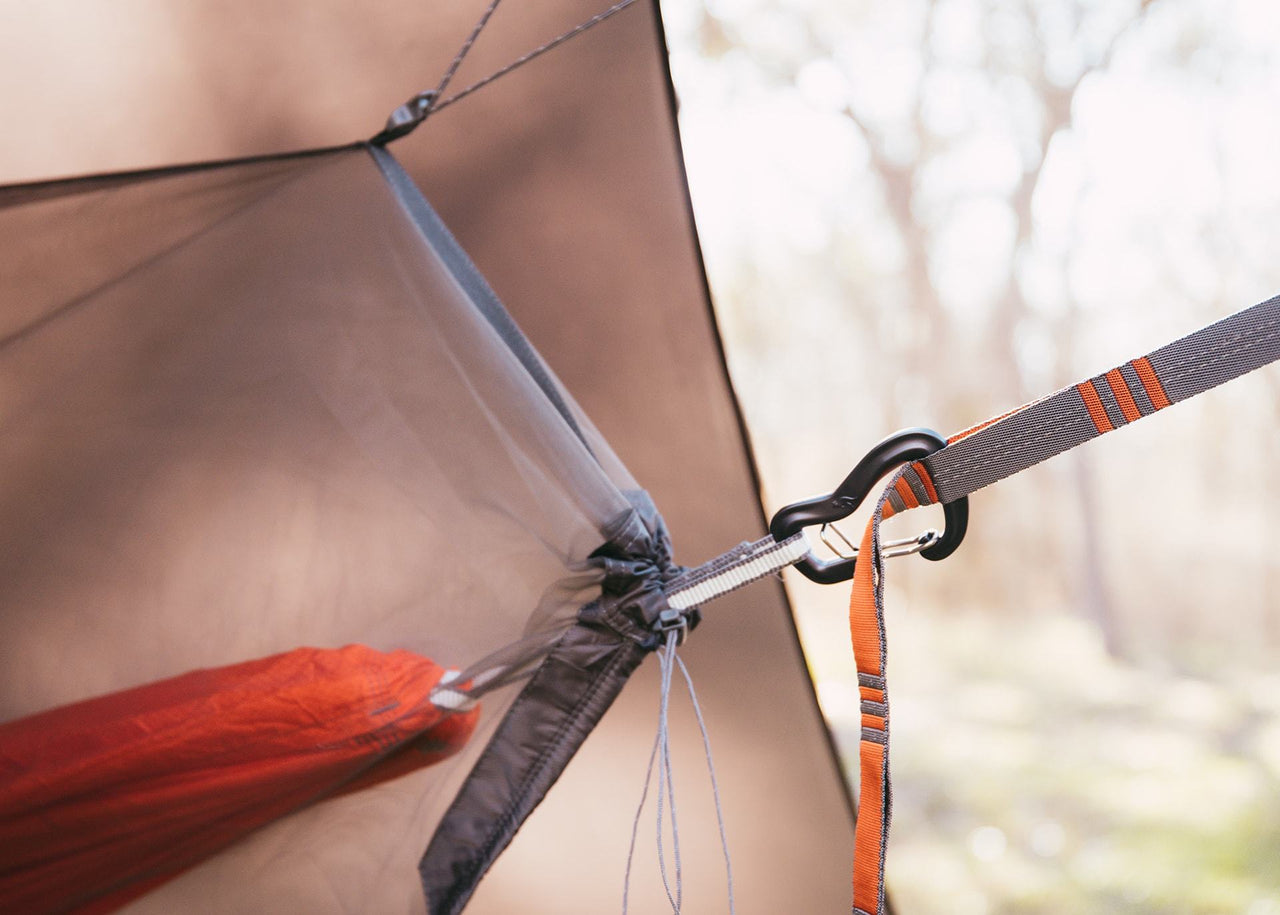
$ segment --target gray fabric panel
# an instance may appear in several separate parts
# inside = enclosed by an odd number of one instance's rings
[[[922,462],[932,477],[940,502],[949,503],[1096,437],[1098,433],[1078,390],[1073,385],[999,422],[985,428],[925,458]]]
[[[916,472],[911,466],[904,469],[903,476],[918,501],[921,505],[926,505],[930,504],[931,500],[927,490]]]
[[[1131,364],[1127,363],[1120,367],[1120,371],[1126,382],[1132,397],[1140,413],[1145,417],[1156,411],[1155,410],[1136,371]]]
[[[1280,358],[1280,297],[1275,297],[1227,318],[1155,351],[1148,358],[1171,402],[1179,402]]]
[[[1105,376],[1099,376],[1091,380],[1106,413],[1111,422],[1113,428],[1119,428],[1128,422]]]
[[[869,700],[861,700],[861,711],[866,714],[870,714],[885,717],[888,715],[888,707],[886,703],[876,702]]]
[[[463,909],[481,878],[555,781],[648,652],[636,642],[612,630],[577,624],[567,632],[520,694],[443,819],[418,866],[430,912],[434,915],[455,915]]]
[[[885,679],[882,677],[859,672],[858,677],[859,685],[863,687],[885,690]]]
[[[861,728],[861,736],[862,740],[883,745],[887,745],[887,735],[884,730],[866,727]],[[886,784],[886,797],[887,795],[887,782]]]
[[[645,492],[627,493],[635,509],[607,532],[611,539],[589,561],[605,570],[601,597],[581,610],[577,623],[563,634],[515,700],[442,819],[420,861],[419,872],[432,915],[454,915],[463,909],[483,876],[555,782],[648,653],[660,644],[652,626],[667,605],[660,586],[683,571],[671,562],[671,544],[664,523]],[[685,614],[692,627],[700,618],[696,609]]]
[[[890,490],[887,495],[887,500],[897,514],[907,510],[905,502],[896,491]]]

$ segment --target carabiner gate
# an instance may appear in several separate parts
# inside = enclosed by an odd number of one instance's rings
[[[849,516],[860,506],[877,481],[902,464],[919,460],[945,447],[947,441],[930,429],[914,428],[901,431],[883,440],[869,451],[833,493],[784,506],[772,517],[769,530],[775,540],[781,541],[812,525],[829,524]],[[946,528],[934,541],[918,551],[924,558],[936,561],[946,558],[959,547],[967,528],[969,500],[965,497],[942,505]],[[819,560],[811,553],[794,565],[809,579],[823,585],[852,579],[857,557],[853,556],[827,561]]]

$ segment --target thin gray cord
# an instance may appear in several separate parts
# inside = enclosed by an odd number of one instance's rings
[[[721,801],[708,733],[691,677],[682,659],[677,654],[676,659],[687,686],[694,711],[703,739],[705,753],[712,786],[718,825],[726,869],[729,909],[730,915],[736,915],[734,895],[732,867]]]
[[[611,7],[537,48],[531,51],[486,77],[472,84],[455,94],[429,107],[432,113],[440,111],[503,76],[611,17],[632,4],[636,0],[621,0]],[[485,21],[492,12],[494,2],[485,16]],[[448,76],[452,79],[452,73],[458,68],[454,66]],[[447,79],[437,91],[442,92]]]
[[[628,909],[629,883],[640,821],[646,801],[661,737],[660,731],[655,736],[648,763],[642,794],[633,823],[625,875],[622,908],[623,915],[627,915]]]
[[[461,65],[464,59],[485,27],[498,6],[500,0],[492,0],[457,53],[446,71],[428,103],[427,114],[441,106],[433,104],[440,98]]]
[[[657,806],[657,855],[664,888],[674,915],[680,915],[682,904],[682,879],[678,829],[670,750],[669,711],[672,675],[677,664],[685,682],[701,734],[711,782],[719,832],[725,864],[730,915],[736,915],[732,866],[722,805],[708,731],[689,671],[677,652],[678,634],[674,631],[668,633],[667,641],[658,651],[661,687],[658,730],[651,749],[640,801],[633,822],[624,879],[622,914],[628,914],[630,880],[639,827],[656,763],[658,771]],[[663,828],[664,801],[670,808],[676,889],[673,895],[666,869]]]
[[[675,816],[675,798],[671,772],[668,719],[671,680],[678,633],[669,632],[666,644],[658,649],[661,687],[659,715],[659,724],[648,762],[641,798],[634,818],[624,880],[622,913],[627,915],[629,902],[629,886],[639,826],[656,762],[658,770],[657,805],[657,851],[664,888],[675,915],[679,915],[682,902],[682,887],[678,838],[678,827]],[[674,854],[676,866],[676,893],[672,893],[666,871],[662,827],[664,794],[671,808]]]
[[[670,748],[669,719],[668,715],[671,685],[678,634],[675,630],[669,632],[666,644],[659,651],[662,679],[659,731],[661,751],[658,774],[657,811],[657,854],[663,885],[674,914],[679,915],[682,902],[682,883],[679,835]],[[663,830],[663,809],[664,793],[670,805],[671,826],[676,883],[676,892],[672,894],[666,870]]]

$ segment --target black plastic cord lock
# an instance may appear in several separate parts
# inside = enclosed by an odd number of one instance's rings
[[[673,631],[678,633],[676,642],[677,646],[683,645],[692,627],[688,612],[668,607],[662,611],[653,626],[653,631],[661,635],[663,644],[665,644],[667,634]]]
[[[829,524],[847,517],[857,510],[876,483],[887,474],[903,464],[919,460],[945,447],[946,441],[933,430],[913,428],[895,433],[879,443],[868,452],[833,493],[788,505],[778,511],[770,521],[770,534],[779,542],[812,525]],[[963,498],[943,505],[945,529],[936,542],[920,551],[926,559],[937,561],[951,555],[963,540],[968,524],[968,498]],[[825,585],[851,580],[855,571],[856,557],[824,561],[809,553],[794,566],[811,580]]]

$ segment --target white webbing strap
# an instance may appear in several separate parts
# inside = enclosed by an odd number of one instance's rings
[[[804,557],[809,551],[809,545],[803,531],[780,542],[768,536],[757,541],[743,544],[702,565],[687,571],[666,585],[667,603],[672,609],[685,610],[722,596],[753,582],[776,573]]]

